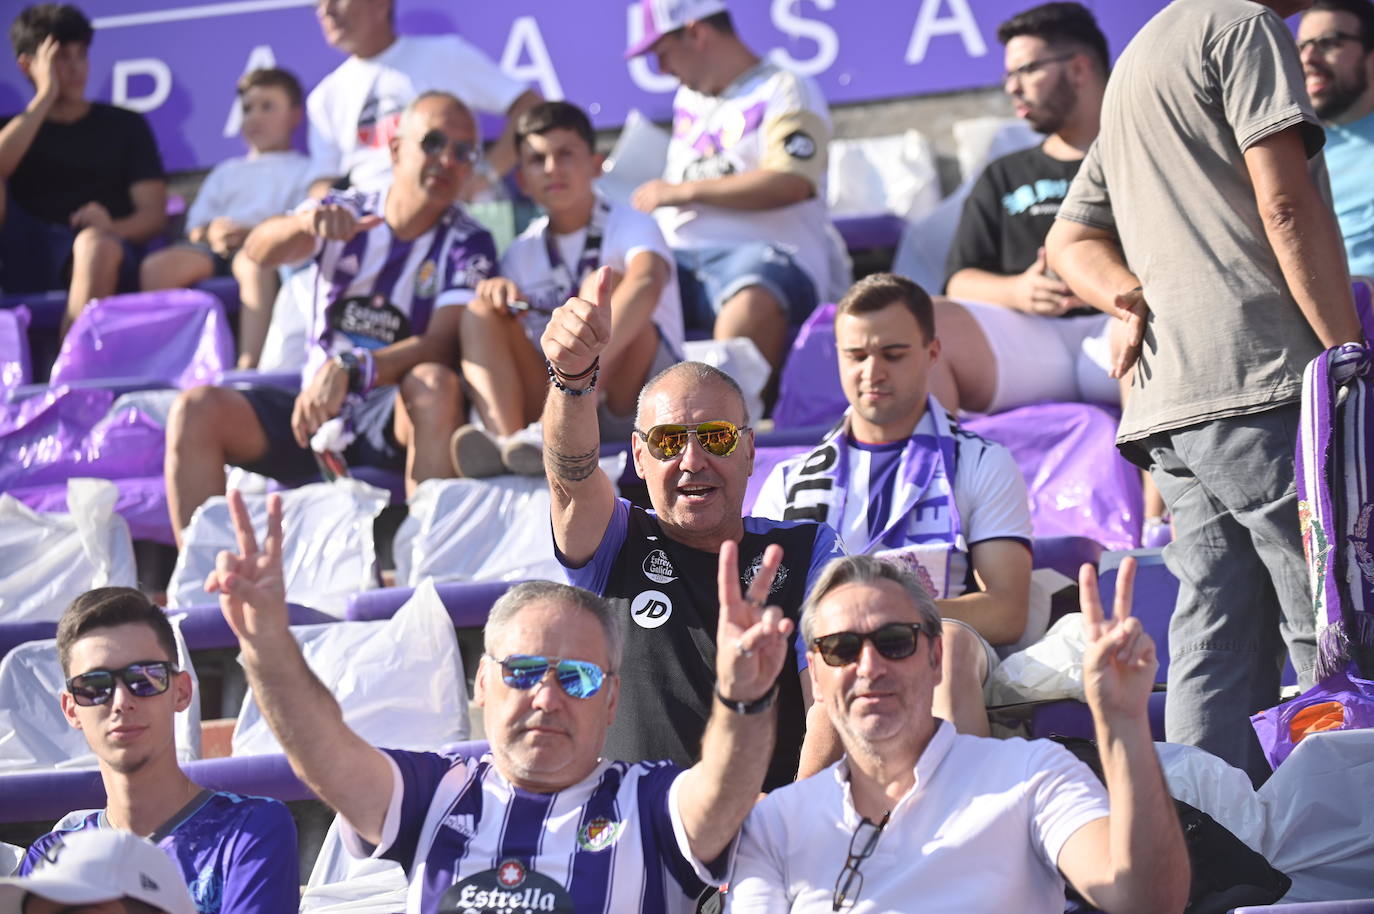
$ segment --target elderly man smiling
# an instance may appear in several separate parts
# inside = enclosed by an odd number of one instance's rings
[[[702,744],[702,759],[686,771],[666,761],[632,764],[600,758],[620,694],[618,668],[624,628],[610,602],[572,586],[539,581],[517,585],[494,604],[486,627],[484,655],[476,674],[476,701],[483,706],[491,752],[475,762],[427,753],[374,749],[347,726],[333,697],[312,674],[289,631],[281,567],[281,502],[272,495],[265,548],[259,550],[241,497],[233,491],[230,501],[240,552],[222,552],[206,588],[220,593],[221,608],[240,641],[244,667],[264,715],[302,779],[345,819],[345,843],[355,855],[389,858],[404,867],[410,882],[407,912],[524,910],[673,912],[688,910],[708,883],[721,881],[737,831],[759,792],[772,747],[776,713],[771,707],[746,715],[772,687],[788,652],[792,625],[776,607],[762,608],[782,554],[771,548],[746,597],[736,582],[738,553],[733,543],[722,548],[719,568],[720,604],[715,706]]]

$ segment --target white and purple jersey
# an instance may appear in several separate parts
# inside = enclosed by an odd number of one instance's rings
[[[709,868],[693,858],[677,808],[677,784],[683,769],[666,762],[627,763],[602,761],[587,778],[562,791],[545,795],[514,787],[496,769],[489,754],[474,762],[432,753],[384,750],[393,771],[394,784],[379,846],[370,846],[345,824],[342,840],[354,856],[387,858],[403,866],[409,881],[406,909],[410,914],[550,911],[564,914],[688,912],[707,881],[720,882],[728,868],[728,852]]]
[[[290,812],[284,804],[276,800],[206,790],[154,834],[155,841],[179,866],[200,914],[277,914],[298,909],[300,880],[296,828]],[[64,835],[84,829],[110,827],[102,810],[67,815],[54,830],[33,842],[20,866],[19,875],[28,875],[40,859],[51,858]]]
[[[318,268],[309,336],[310,345],[303,377],[306,383],[329,357],[358,348],[375,350],[424,332],[435,309],[468,303],[474,296],[477,283],[496,274],[496,250],[491,234],[454,202],[432,228],[414,240],[399,240],[385,222],[346,241],[317,240],[313,256]],[[321,201],[306,201],[301,210],[324,204],[338,204],[351,210],[356,216],[383,215],[389,186],[370,191],[349,190],[332,192]]]

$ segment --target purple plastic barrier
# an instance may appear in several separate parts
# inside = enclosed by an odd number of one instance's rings
[[[182,289],[108,297],[90,303],[67,334],[51,373],[52,383],[75,379],[114,378],[135,375],[160,378],[182,388],[212,383],[222,369],[234,366],[233,342],[222,304],[214,295],[200,290]]]
[[[860,252],[881,248],[896,247],[900,239],[905,223],[902,218],[893,214],[888,213],[874,215],[842,217],[834,219],[834,224],[844,241],[847,249],[852,252]]]
[[[462,628],[483,627],[492,604],[517,582],[452,582],[436,584],[436,590],[455,626]],[[391,618],[414,593],[414,589],[407,587],[389,587],[359,592],[349,598],[345,619],[352,621],[368,621]]]
[[[1029,730],[1031,738],[1046,738],[1053,735],[1094,739],[1095,733],[1091,712],[1087,704],[1071,699],[1066,699],[1038,705],[1030,713]],[[1157,741],[1164,741],[1164,725],[1165,693],[1156,691],[1149,696],[1148,713],[1153,738]]]
[[[1046,403],[965,421],[963,427],[1009,447],[1022,471],[1030,494],[1034,537],[1056,536],[1088,536],[1110,549],[1131,549],[1138,544],[1142,504],[1140,472],[1115,452],[1116,417],[1098,406],[1070,403]]]
[[[159,474],[151,476],[116,479],[112,480],[118,492],[115,510],[128,523],[132,539],[174,545],[175,541],[167,506],[164,478]],[[67,484],[63,482],[46,485],[28,486],[10,489],[7,493],[38,513],[67,513]]]
[[[28,383],[31,379],[31,365],[29,343],[27,333],[31,318],[28,308],[21,305],[15,308],[0,310],[0,390],[8,390]]]
[[[27,400],[0,416],[0,492],[13,488],[56,484],[81,475],[110,479],[161,475],[165,435],[161,427],[136,408],[128,408],[107,416],[114,395],[107,390],[55,388],[46,394]]]
[[[1261,906],[1246,906],[1233,909],[1232,914],[1374,914],[1374,898],[1362,899],[1287,903]]]
[[[1078,536],[1036,538],[1032,543],[1033,559],[1033,569],[1053,568],[1076,582],[1080,566],[1085,563],[1097,566],[1104,551],[1100,543],[1090,538]]]
[[[1295,718],[1309,709],[1318,715],[1325,710],[1325,729],[1374,729],[1374,681],[1361,678],[1348,669],[1323,680],[1300,696],[1251,716],[1251,722],[1268,761],[1276,769],[1293,751],[1301,738],[1294,740],[1292,731]],[[1307,721],[1299,730],[1315,725],[1315,721]]]
[[[847,405],[839,380],[834,335],[835,304],[822,304],[816,308],[801,326],[790,349],[781,375],[778,398],[773,414],[775,429],[795,427],[833,424],[843,413]]]

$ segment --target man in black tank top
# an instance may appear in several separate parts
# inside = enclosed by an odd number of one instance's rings
[[[571,582],[606,596],[626,599],[629,618],[619,708],[605,748],[611,756],[631,761],[664,757],[689,766],[699,754],[701,736],[713,702],[715,639],[718,611],[715,576],[721,543],[739,541],[742,579],[751,581],[770,542],[783,547],[783,559],[767,600],[795,621],[810,580],[840,548],[830,527],[812,522],[781,522],[742,516],[743,498],[755,455],[744,399],[732,378],[707,365],[690,362],[673,366],[649,381],[641,395],[632,449],[636,470],[645,480],[655,510],[649,513],[615,497],[611,482],[597,466],[600,443],[596,420],[597,359],[611,338],[605,282],[593,302],[574,297],[554,313],[542,341],[552,383],[544,413],[545,460],[550,480],[555,547]],[[802,649],[789,657],[776,689],[752,704],[735,703],[738,713],[753,713],[775,700],[779,703],[778,736],[765,787],[770,789],[793,780],[797,768],[810,698]]]

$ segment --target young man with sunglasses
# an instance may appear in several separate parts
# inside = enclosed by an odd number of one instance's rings
[[[751,580],[769,543],[783,547],[784,560],[769,597],[795,620],[808,584],[823,563],[840,551],[833,529],[808,521],[776,521],[741,515],[746,485],[754,464],[754,440],[743,398],[736,383],[720,370],[695,361],[675,364],[649,381],[641,393],[631,445],[635,470],[645,481],[654,511],[646,511],[613,494],[611,482],[596,464],[600,445],[595,398],[601,356],[612,336],[610,273],[603,267],[594,299],[573,298],[553,313],[542,340],[550,381],[543,422],[555,548],[571,583],[629,603],[621,705],[607,743],[613,756],[632,760],[668,758],[685,765],[697,756],[703,730],[715,704],[717,598],[709,583],[723,545],[738,542],[745,581]],[[797,769],[810,694],[797,657],[790,656],[778,683],[779,733],[766,784],[770,788],[792,781]]]
[[[940,613],[919,578],[894,564],[866,554],[832,561],[808,596],[802,622],[816,699],[840,736],[846,755],[827,770],[763,798],[745,824],[727,898],[727,912],[813,912],[855,909],[1054,914],[1063,910],[1066,879],[1096,908],[1111,914],[1178,914],[1189,900],[1189,858],[1152,742],[1147,709],[1157,667],[1153,642],[1130,612],[1134,560],[1122,564],[1112,618],[1104,618],[1094,570],[1085,564],[1080,579],[1085,644],[1084,683],[1102,756],[1106,790],[1085,765],[1059,745],[1043,740],[998,740],[962,735],[932,714],[933,693],[941,678]]]
[[[960,429],[930,392],[931,375],[944,351],[937,335],[931,298],[917,284],[894,274],[872,274],[857,283],[836,306],[835,333],[841,384],[850,406],[841,422],[816,448],[776,465],[761,489],[753,510],[761,516],[824,521],[837,529],[848,553],[877,553],[905,561],[923,577],[944,618],[943,677],[936,691],[935,714],[952,722],[961,733],[989,735],[983,688],[1000,660],[993,646],[1011,645],[1021,637],[1026,624],[1030,584],[1032,527],[1025,482],[1007,448]],[[804,773],[833,762],[834,755],[821,750],[823,717],[813,721]]]
[[[408,494],[424,479],[452,476],[448,443],[465,410],[456,364],[461,310],[473,297],[476,286],[494,271],[496,249],[489,233],[466,214],[456,198],[477,157],[475,123],[469,110],[452,95],[430,91],[413,101],[390,143],[395,179],[384,189],[371,192],[342,191],[259,224],[244,242],[243,255],[268,266],[314,258],[319,271],[300,394],[265,385],[245,390],[201,386],[182,393],[169,416],[165,471],[169,508],[178,541],[199,504],[224,491],[226,462],[283,481],[298,482],[316,477],[318,455],[327,454],[333,472],[347,471],[333,459],[403,471]]]
[[[149,838],[176,862],[200,914],[275,914],[296,909],[299,902],[299,873],[295,826],[289,810],[279,801],[205,789],[188,779],[178,764],[173,717],[193,700],[190,674],[178,669],[175,637],[164,612],[136,589],[113,587],[93,590],[76,599],[59,620],[56,648],[67,684],[59,699],[70,726],[81,730],[98,762],[108,803],[103,810],[72,812],[30,847],[19,872],[26,876],[45,859],[51,859],[67,835],[89,829],[117,828]]]
[[[632,429],[635,398],[646,379],[682,359],[683,321],[673,256],[653,218],[625,204],[612,204],[597,193],[594,182],[602,171],[592,126],[584,111],[567,102],[542,102],[523,115],[516,126],[517,179],[521,189],[546,211],[503,253],[500,276],[483,281],[462,319],[463,372],[485,429],[465,425],[453,437],[454,466],[458,476],[477,477],[509,472],[543,476],[542,454],[537,435],[517,434],[540,417],[548,378],[538,341],[552,311],[581,290],[600,265],[612,267],[618,279],[612,301],[614,339],[605,354],[605,382],[598,393],[598,418],[606,438],[622,438]]]
[[[724,878],[737,831],[758,795],[773,740],[773,683],[791,650],[793,627],[777,607],[762,608],[782,556],[773,548],[747,590],[739,585],[734,544],[722,548],[717,575],[719,602],[716,698],[698,762],[685,770],[666,761],[627,763],[604,751],[605,734],[629,688],[621,686],[624,619],[612,602],[564,583],[528,582],[510,589],[490,610],[484,633],[484,655],[475,674],[475,700],[481,705],[491,752],[476,760],[371,747],[346,725],[336,701],[311,672],[289,630],[281,562],[281,499],[270,496],[266,539],[260,551],[243,501],[235,491],[228,497],[240,552],[222,552],[207,584],[239,639],[244,667],[258,703],[298,775],[344,819],[345,844],[353,854],[399,862],[411,882],[405,911],[607,911],[655,914],[689,911],[698,892]]]
[[[1374,169],[1374,4],[1367,0],[1316,0],[1301,20],[1296,35],[1307,89],[1315,112],[1326,131],[1326,143],[1323,151],[1330,177],[1333,202],[1352,275],[1374,276],[1374,182],[1369,181]]]

